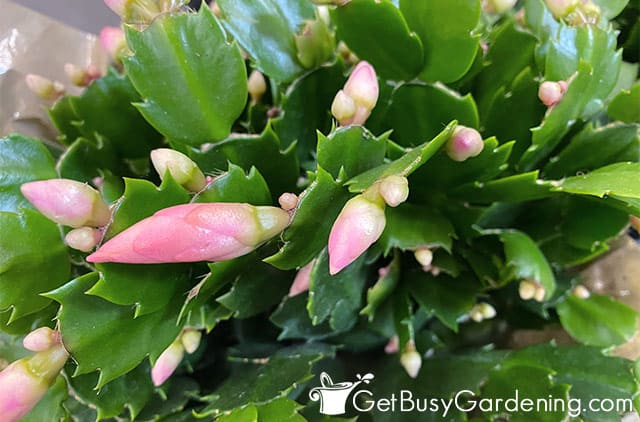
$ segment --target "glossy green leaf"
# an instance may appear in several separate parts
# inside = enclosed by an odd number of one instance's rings
[[[134,53],[125,60],[126,71],[134,85],[143,98],[143,102],[136,104],[143,116],[161,133],[170,139],[192,145],[198,145],[227,137],[233,123],[243,110],[247,96],[246,71],[238,46],[227,43],[225,34],[208,7],[201,7],[200,13],[162,14],[147,28],[141,32],[127,26],[127,39],[129,47]],[[215,71],[215,78],[210,74]]]
[[[587,125],[584,129],[571,139],[570,143],[557,156],[552,158],[544,169],[545,176],[558,179],[563,177],[572,176],[579,172],[588,172],[612,164],[624,161],[638,161],[640,157],[640,138],[637,125],[613,124],[597,128]],[[591,153],[597,149],[597,154]]]
[[[640,123],[640,83],[637,83],[628,90],[624,90],[617,94],[609,105],[607,112],[610,117],[615,120],[619,120],[628,123]]]
[[[197,397],[199,392],[199,384],[191,378],[173,375],[166,383],[168,386],[167,390],[155,395],[151,399],[137,416],[137,420],[145,421],[150,420],[158,420],[162,418],[176,418],[177,414],[183,411],[192,398]]]
[[[54,127],[58,130],[57,140],[64,145],[69,145],[75,141],[78,138],[83,136],[82,132],[80,128],[82,124],[81,118],[77,114],[72,104],[73,96],[68,95],[61,98],[48,110],[48,114]]]
[[[321,340],[335,335],[328,322],[318,325],[313,325],[307,310],[308,296],[306,292],[292,297],[286,297],[275,312],[272,315],[270,319],[281,331],[278,337],[279,340],[296,339]]]
[[[335,220],[349,197],[346,191],[334,181],[330,174],[321,168],[318,168],[316,180],[301,194],[299,203],[291,224],[282,234],[282,239],[284,243],[278,252],[264,261],[280,269],[289,269],[300,268],[312,260],[326,246],[331,228]]]
[[[364,265],[366,253],[334,276],[329,275],[329,256],[325,249],[315,262],[311,271],[309,281],[309,301],[307,307],[310,316],[314,325],[318,325],[328,319],[332,329],[339,331],[346,331],[354,326],[363,301],[363,292],[367,277],[367,269]]]
[[[470,94],[463,96],[441,85],[407,84],[394,91],[384,117],[377,130],[393,130],[393,139],[402,146],[415,146],[424,140],[436,137],[448,123],[455,119],[462,125],[477,128],[479,123],[478,112],[474,101]]]
[[[54,160],[43,144],[35,139],[17,134],[12,134],[4,138],[0,138],[0,211],[17,212],[19,208],[33,208],[29,202],[23,197],[20,191],[20,186],[24,183],[32,181],[49,179],[57,177]]]
[[[424,68],[420,75],[421,79],[429,81],[440,81],[446,83],[458,80],[468,71],[478,50],[478,37],[472,34],[479,22],[481,12],[480,1],[476,0],[436,0],[426,1],[400,0],[400,9],[412,30],[420,37],[424,50]]]
[[[216,300],[230,310],[234,312],[234,317],[239,319],[248,318],[261,313],[269,309],[280,302],[282,297],[286,295],[293,280],[283,272],[277,270],[266,264],[261,263],[252,266],[250,270],[239,276],[233,285],[229,292],[218,298]]]
[[[64,401],[69,397],[67,383],[62,376],[58,376],[54,384],[50,387],[42,398],[28,414],[19,421],[24,422],[41,422],[45,420],[52,421],[62,421],[67,420],[68,412],[63,406]]]
[[[602,347],[608,347],[624,343],[629,340],[635,335],[639,318],[638,312],[608,296],[592,295],[586,299],[582,299],[569,294],[566,300],[558,304],[557,309],[563,328],[575,339],[584,344]]]
[[[625,8],[628,4],[630,0],[593,0],[601,9],[604,16],[609,19],[612,19],[620,14]]]
[[[249,203],[255,205],[272,205],[272,200],[268,185],[260,173],[255,167],[251,167],[247,175],[242,168],[230,163],[227,172],[217,177],[209,184],[205,190],[197,194],[194,198],[194,202],[212,203],[215,202],[230,202]]]
[[[162,184],[159,188],[150,182],[138,179],[125,179],[125,192],[113,211],[114,215],[113,219],[107,230],[106,238],[110,238],[121,232],[139,221],[152,215],[159,210],[173,206],[187,203],[189,200],[189,194],[170,177],[166,177]]]
[[[102,170],[108,170],[117,174],[122,174],[126,171],[123,166],[123,163],[119,161],[115,151],[110,142],[100,136],[95,136],[98,140],[94,141],[84,138],[79,138],[74,141],[60,158],[58,162],[57,167],[60,177],[85,182],[91,182],[95,177],[99,177]]]
[[[247,171],[253,166],[257,168],[268,184],[272,194],[275,198],[279,197],[282,193],[295,191],[299,172],[299,166],[296,158],[295,147],[291,144],[285,151],[281,150],[280,140],[270,124],[260,135],[234,135],[221,142],[217,143],[201,152],[193,150],[189,151],[204,173],[213,173],[226,170],[229,162],[237,165]]]
[[[208,403],[204,409],[198,412],[199,417],[216,416],[222,413],[242,406],[267,404],[287,395],[293,388],[312,377],[311,370],[313,364],[322,358],[332,356],[334,352],[331,348],[321,344],[309,344],[301,346],[295,346],[281,349],[266,359],[248,360],[237,365],[230,378],[225,381],[212,395],[206,398]]]
[[[537,245],[527,234],[514,230],[502,232],[499,236],[504,245],[506,260],[505,264],[513,269],[513,275],[519,279],[528,279],[533,280],[541,284],[546,289],[545,298],[548,299],[552,297],[556,288],[556,281],[552,270],[549,264]]]
[[[345,5],[339,7],[332,11],[332,19],[337,27],[337,37],[345,42],[358,57],[371,63],[381,77],[394,80],[409,80],[416,76],[422,69],[423,63],[423,54],[422,43],[417,35],[410,30],[401,12],[388,0],[352,0]]]
[[[271,421],[288,422],[306,422],[306,419],[301,416],[298,412],[298,410],[303,407],[289,398],[284,397],[258,407],[258,422],[267,422]]]
[[[74,121],[80,122],[75,125],[85,138],[98,141],[100,135],[108,139],[120,156],[131,158],[139,158],[146,157],[150,150],[160,146],[161,136],[145,120],[132,103],[140,101],[140,97],[127,76],[120,75],[114,69],[110,69],[105,76],[92,82],[79,97],[70,97],[70,103],[76,116],[69,116],[72,120],[65,125],[74,125]],[[74,128],[66,136],[69,143],[75,140]]]
[[[494,180],[487,182],[470,183],[454,190],[451,194],[452,197],[462,199],[471,202],[481,203],[504,202],[514,202],[525,201],[549,197],[553,195],[553,186],[551,182],[543,181],[538,178],[539,171],[527,172]]]
[[[605,356],[601,350],[595,347],[575,346],[560,347],[553,344],[539,344],[512,353],[502,363],[503,368],[525,365],[533,367],[552,369],[555,373],[554,377],[557,383],[571,384],[570,397],[580,399],[582,403],[587,403],[593,399],[603,400],[608,399],[614,400],[621,399],[628,400],[627,405],[638,396],[639,389],[633,361],[622,358]],[[584,420],[595,421],[617,421],[621,417],[615,412],[596,412],[584,406],[580,415]]]
[[[606,196],[612,196],[623,201],[627,198],[634,199],[640,198],[640,186],[633,183],[629,183],[629,180],[636,180],[640,174],[640,163],[627,163],[614,164],[601,168],[586,174],[567,178],[560,182],[555,189],[559,191],[576,194],[594,196],[602,198]]]
[[[370,186],[376,181],[384,177],[392,175],[398,175],[407,177],[420,167],[434,155],[449,139],[453,130],[457,123],[456,121],[452,121],[446,128],[430,141],[409,150],[401,157],[394,161],[371,169],[349,180],[346,184],[351,192],[361,192]]]
[[[319,166],[331,174],[334,178],[338,178],[342,168],[346,177],[350,178],[379,165],[383,163],[385,157],[388,134],[376,137],[363,126],[350,126],[337,129],[327,137],[318,131],[317,161]]]
[[[385,229],[379,241],[386,255],[392,248],[398,248],[402,250],[414,250],[420,247],[425,246],[437,248],[441,247],[450,252],[452,245],[452,239],[455,235],[454,229],[449,220],[437,211],[430,207],[407,204],[403,204],[395,208],[387,207],[385,211],[386,221]]]
[[[24,210],[19,214],[0,212],[0,310],[11,308],[10,323],[23,316],[34,313],[45,308],[51,301],[40,294],[60,286],[67,281],[70,273],[70,266],[66,247],[62,240],[58,226],[37,212],[29,210]]]
[[[573,247],[589,250],[596,250],[610,240],[618,236],[624,231],[628,224],[628,214],[617,209],[611,207],[603,201],[594,201],[587,198],[571,197],[564,207],[565,216],[563,221],[560,226],[560,230],[563,240]]]
[[[46,297],[53,299],[62,305],[58,318],[65,345],[78,365],[74,376],[87,374],[94,371],[100,371],[96,387],[101,388],[111,381],[134,369],[148,354],[154,361],[162,352],[178,335],[182,327],[176,324],[180,303],[173,303],[161,310],[134,319],[132,308],[116,305],[95,296],[85,294],[99,279],[98,273],[90,273],[76,279],[53,291],[46,294]]]
[[[511,365],[507,368],[495,368],[489,374],[488,380],[481,390],[483,398],[492,399],[496,403],[503,402],[499,409],[492,409],[484,414],[507,416],[510,421],[525,421],[534,419],[541,422],[553,422],[568,419],[568,405],[569,393],[571,385],[556,382],[553,377],[554,373],[550,368]],[[555,402],[562,401],[565,405],[558,405],[554,408],[537,408],[532,404],[539,398]],[[519,405],[506,404],[517,400],[513,398],[517,392],[519,398],[527,398],[533,401],[530,409],[521,409]]]
[[[328,133],[332,128],[332,117],[329,111],[336,93],[343,87],[345,80],[343,73],[345,67],[341,61],[337,61],[334,65],[318,68],[312,72],[303,75],[292,83],[285,93],[282,101],[281,110],[282,115],[277,119],[273,120],[273,127],[280,138],[283,147],[287,147],[296,141],[296,150],[299,160],[304,163],[312,159],[312,155],[316,150],[317,131]]]
[[[98,392],[94,389],[97,379],[96,374],[87,374],[69,378],[69,383],[75,397],[87,405],[95,407],[97,411],[97,420],[113,418],[122,415],[126,409],[133,420],[151,398],[154,390],[151,380],[150,368],[147,363],[143,363],[130,372],[106,384]]]
[[[258,410],[256,406],[251,405],[243,408],[238,408],[234,410],[227,414],[223,414],[218,418],[215,419],[220,422],[258,422]]]
[[[304,70],[297,58],[297,51],[293,35],[300,32],[304,25],[304,21],[314,18],[314,8],[309,2],[301,0],[269,0],[241,2],[233,0],[220,0],[218,4],[223,13],[222,20],[225,27],[233,36],[252,59],[260,70],[268,76],[281,82],[289,82]]]
[[[479,292],[479,286],[471,279],[467,277],[463,277],[453,278],[444,274],[440,274],[437,278],[421,270],[416,271],[411,274],[410,290],[411,294],[425,312],[432,313],[444,324],[452,330],[458,332],[458,322],[459,318],[468,313],[476,303],[476,296]]]

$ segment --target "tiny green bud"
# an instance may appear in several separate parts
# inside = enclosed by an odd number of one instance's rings
[[[248,87],[248,91],[251,97],[252,102],[255,103],[259,102],[262,97],[267,91],[267,87],[265,79],[262,73],[257,70],[253,70],[248,79],[247,85]]]
[[[317,18],[315,19],[306,21],[303,29],[301,33],[294,36],[297,49],[297,57],[301,64],[306,68],[313,68],[318,66],[330,59],[333,53],[335,45],[335,38],[324,21],[321,19]]]
[[[197,192],[203,189],[206,185],[206,178],[202,172],[195,163],[188,157],[180,152],[171,149],[162,148],[151,151],[151,160],[154,167],[163,180],[168,171],[175,181],[189,190],[193,192]]]

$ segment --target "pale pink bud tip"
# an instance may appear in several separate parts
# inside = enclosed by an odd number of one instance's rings
[[[101,45],[113,60],[118,60],[126,48],[126,40],[124,32],[120,27],[115,27],[107,26],[100,31],[99,38]]]
[[[154,167],[163,180],[168,171],[174,180],[192,192],[197,192],[203,189],[207,184],[205,176],[195,163],[188,157],[182,153],[171,149],[163,148],[151,151],[151,160]]]
[[[385,353],[390,354],[394,354],[398,352],[399,350],[399,339],[397,335],[393,335],[389,340],[384,349]]]
[[[400,360],[401,364],[407,373],[411,378],[416,378],[418,375],[422,365],[422,359],[421,355],[417,352],[415,346],[412,341],[410,341],[401,355]]]
[[[48,327],[41,327],[29,333],[23,340],[23,346],[28,350],[38,352],[46,351],[54,345],[59,343],[59,333]]]
[[[88,252],[94,249],[100,240],[101,238],[101,233],[99,230],[89,227],[83,227],[69,231],[65,237],[65,243],[72,248],[84,252]]]
[[[291,297],[295,296],[308,290],[309,289],[310,275],[316,260],[312,260],[312,261],[300,269],[296,275],[295,279],[290,288],[289,295]]]
[[[540,86],[538,92],[538,96],[542,103],[548,107],[552,107],[559,103],[562,99],[566,90],[566,82],[562,81],[560,82],[544,81]]]
[[[484,147],[484,143],[480,134],[476,129],[459,125],[455,128],[451,137],[446,146],[446,150],[449,157],[455,161],[461,162],[478,155],[481,153]]]
[[[430,267],[432,263],[433,257],[433,253],[430,248],[426,247],[420,247],[414,251],[414,256],[418,263],[423,267]]]
[[[283,193],[278,200],[279,204],[284,211],[290,211],[296,208],[298,204],[299,200],[298,196],[292,193]]]
[[[248,91],[254,103],[258,102],[266,92],[267,88],[266,81],[262,73],[256,70],[253,70],[248,79]]]
[[[388,176],[380,181],[379,192],[386,204],[392,207],[395,207],[407,200],[409,193],[408,181],[406,177],[398,176]]]
[[[86,259],[90,262],[112,262],[141,264],[229,260],[247,254],[285,229],[289,223],[289,214],[280,208],[236,203],[193,203],[166,208],[135,224],[108,241]]]
[[[68,358],[68,354],[61,345],[54,346],[29,358],[19,359],[0,372],[0,419],[4,422],[17,422],[30,412],[33,407],[38,403],[58,375]]]
[[[197,350],[199,346],[201,341],[202,335],[201,331],[194,329],[186,329],[183,333],[181,337],[181,342],[184,349],[188,354],[192,354]]]
[[[152,381],[155,386],[160,386],[172,375],[182,360],[184,355],[184,347],[180,342],[176,341],[171,344],[159,357],[155,363],[151,371]]]
[[[59,82],[50,80],[41,76],[33,74],[29,74],[25,76],[25,81],[29,89],[42,99],[49,100],[55,100],[64,95],[65,90],[63,85]]]
[[[105,3],[113,12],[122,17],[124,15],[125,11],[125,6],[127,2],[127,0],[104,0]]]
[[[376,72],[373,67],[367,61],[360,61],[357,65],[350,76],[344,87],[344,92],[350,97],[359,105],[363,106],[370,111],[374,108],[377,102],[379,93],[379,89]]]
[[[580,4],[580,0],[545,0],[546,5],[553,15],[558,19],[564,18],[576,8]]]
[[[328,247],[330,266],[330,274],[334,275],[353,262],[374,243],[378,240],[384,229],[386,223],[383,204],[378,204],[367,199],[362,195],[358,195],[347,202],[333,225],[329,238]]]
[[[106,225],[110,220],[111,214],[107,205],[97,191],[85,183],[67,179],[49,179],[51,180],[38,181],[26,183],[21,186],[21,192],[42,214],[56,223],[70,226],[75,228],[85,226],[97,227]]]

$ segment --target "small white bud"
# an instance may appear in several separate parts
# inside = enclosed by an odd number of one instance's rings
[[[409,341],[401,355],[400,360],[401,364],[404,368],[408,375],[412,378],[416,378],[418,375],[422,365],[422,359],[421,355],[417,352],[414,343],[411,341]]]
[[[424,267],[430,267],[432,263],[433,257],[433,253],[431,249],[427,247],[420,247],[414,251],[415,258],[420,265]]]

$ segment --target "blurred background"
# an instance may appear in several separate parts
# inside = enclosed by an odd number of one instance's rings
[[[102,0],[51,0],[47,1],[37,0],[12,0],[14,3],[19,4],[63,22],[69,25],[87,32],[96,33],[104,26],[115,26],[119,25],[119,18],[105,6]],[[192,0],[189,5],[195,8],[200,5],[201,0]]]

